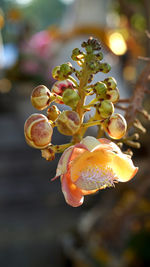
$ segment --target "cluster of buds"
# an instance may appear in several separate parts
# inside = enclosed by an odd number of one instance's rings
[[[101,51],[101,45],[96,39],[90,38],[87,42],[83,42],[81,46],[86,50],[82,51],[77,48],[75,48],[72,52],[71,58],[81,66],[81,70],[76,70],[69,62],[55,67],[52,71],[53,78],[57,80],[50,89],[43,85],[36,86],[31,95],[31,100],[32,104],[36,109],[41,110],[47,109],[46,115],[34,113],[26,120],[24,130],[25,134],[25,138],[28,144],[33,147],[42,150],[42,155],[49,160],[54,158],[54,154],[58,149],[53,149],[52,140],[53,127],[56,127],[61,134],[65,135],[72,136],[71,145],[82,140],[84,132],[83,127],[85,130],[84,123],[84,116],[86,112],[90,111],[90,107],[95,107],[95,115],[93,118],[95,125],[101,125],[105,132],[113,139],[120,139],[125,135],[127,126],[124,118],[119,114],[114,113],[114,104],[118,102],[119,98],[119,92],[116,81],[113,77],[109,77],[92,85],[91,83],[95,74],[99,72],[108,73],[111,68],[109,64],[101,61],[103,60],[103,54]],[[85,101],[87,94],[91,94],[95,95],[95,99],[93,100],[93,104],[86,109]],[[62,104],[68,106],[69,110],[63,110],[61,112],[57,106]],[[73,73],[79,81],[79,83],[72,75]]]
[[[118,102],[120,96],[119,95],[119,91],[117,87],[117,83],[115,79],[113,77],[109,77],[104,80],[105,81],[100,81],[93,85],[92,86],[93,91],[96,95],[96,98],[98,103],[94,105],[96,108],[96,116],[94,116],[98,119],[103,120],[102,125],[103,128],[111,138],[116,139],[120,139],[125,135],[127,127],[127,124],[124,118],[121,114],[114,113],[114,104]]]

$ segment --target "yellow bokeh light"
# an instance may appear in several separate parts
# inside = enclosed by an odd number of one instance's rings
[[[121,55],[125,54],[125,53],[127,50],[127,46],[125,41],[122,35],[118,32],[113,32],[115,33],[110,34],[109,39],[109,46],[113,53],[117,55]]]

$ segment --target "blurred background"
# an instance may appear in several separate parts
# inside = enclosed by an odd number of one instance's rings
[[[135,178],[127,184],[119,184],[113,189],[106,189],[94,195],[85,197],[84,205],[78,208],[72,208],[65,203],[62,193],[59,179],[51,184],[50,179],[54,176],[59,156],[52,162],[46,162],[41,156],[39,151],[31,148],[25,143],[23,129],[26,118],[32,113],[38,112],[31,106],[30,95],[34,87],[40,84],[44,84],[50,89],[54,81],[51,75],[51,71],[54,66],[70,61],[70,57],[72,49],[80,46],[81,42],[92,36],[100,40],[105,60],[113,67],[108,76],[113,76],[117,81],[121,97],[126,98],[132,95],[137,79],[147,62],[137,57],[150,57],[150,41],[144,31],[150,31],[150,0],[33,0],[0,0],[0,267],[39,267],[64,266],[87,267],[91,266],[114,267],[150,267],[150,185],[149,168],[150,152],[149,137],[148,132],[140,138],[141,146],[139,150],[134,149],[134,162],[140,169]],[[55,132],[53,140],[54,144],[66,143],[70,139]],[[150,99],[148,95],[144,99],[144,107],[150,111]],[[142,122],[148,131],[150,126],[146,120],[142,118]],[[101,80],[107,76],[98,74],[96,80]],[[91,129],[90,134],[95,134],[95,130]]]

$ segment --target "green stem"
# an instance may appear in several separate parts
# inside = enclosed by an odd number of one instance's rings
[[[96,126],[101,124],[104,120],[99,120],[95,121],[92,121],[85,123],[82,124],[81,128],[88,128],[92,126]]]
[[[90,103],[84,106],[84,108],[87,108],[94,107],[98,100],[95,98],[90,102]]]
[[[54,151],[56,153],[60,153],[65,152],[63,151],[74,144],[72,143],[68,143],[66,144],[58,145],[54,145],[50,146]]]
[[[85,61],[82,67],[82,72],[83,74],[81,78],[80,77],[80,81],[78,91],[80,97],[80,101],[79,101],[75,111],[79,114],[81,127],[80,128],[78,132],[73,136],[73,142],[76,143],[81,141],[82,137],[82,124],[85,112],[84,105],[84,104],[86,97],[86,93],[85,89],[84,89],[87,84],[88,81],[90,76],[90,73],[87,67],[86,62],[87,61]]]

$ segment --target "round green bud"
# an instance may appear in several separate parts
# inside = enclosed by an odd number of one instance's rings
[[[52,76],[54,79],[58,79],[60,70],[60,66],[57,66],[53,68],[52,72]]]
[[[118,88],[116,87],[115,89],[111,89],[107,91],[107,95],[106,93],[107,99],[108,99],[113,103],[117,103],[119,99],[119,97],[120,97]]]
[[[84,53],[82,52],[77,48],[73,49],[71,57],[73,60],[78,61],[80,59],[84,58]]]
[[[103,126],[105,131],[106,131],[111,138],[116,139],[120,139],[125,135],[127,128],[127,124],[125,119],[122,115],[115,113],[114,113]]]
[[[92,73],[96,74],[95,73],[99,72],[99,68],[100,64],[98,60],[94,60],[90,62],[89,61],[88,66],[92,72]]]
[[[67,89],[63,92],[63,96],[62,94],[64,104],[65,104],[73,108],[75,108],[77,105],[80,99],[79,95],[78,95],[77,91],[76,91],[72,89]]]
[[[74,50],[73,48],[72,55],[77,56],[82,52],[78,49],[80,48],[75,48]]]
[[[69,63],[65,63],[60,66],[60,74],[62,77],[67,78],[69,74],[70,76],[73,72],[73,69],[71,63],[67,62]]]
[[[104,72],[102,73],[107,73],[111,70],[111,66],[107,63],[101,63],[99,66],[99,71]]]
[[[88,45],[87,44],[86,49],[87,53],[92,53],[93,51],[93,50],[92,46]]]
[[[105,83],[101,82],[97,82],[93,87],[93,89],[96,94],[99,98],[105,98],[106,97],[107,87]]]
[[[73,135],[79,130],[80,126],[80,118],[77,112],[68,110],[64,111],[58,116],[58,117],[56,121],[56,125],[58,130],[61,134],[66,135],[72,136]]]
[[[108,88],[113,90],[114,89],[116,88],[117,84],[116,80],[112,77],[110,77],[106,78],[103,82],[107,85]]]
[[[103,100],[101,103],[100,107],[98,108],[98,112],[99,112],[101,117],[105,119],[110,117],[114,111],[114,106],[112,102],[108,100]]]

